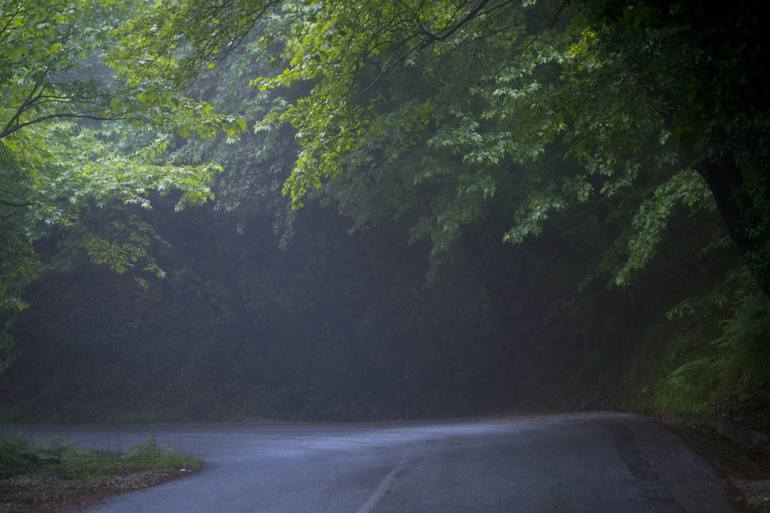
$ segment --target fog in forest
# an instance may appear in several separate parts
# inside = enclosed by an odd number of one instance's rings
[[[765,38],[746,1],[716,8],[693,2],[422,2],[356,2],[336,6],[297,2],[227,1],[209,13],[204,2],[184,2],[177,13],[139,1],[120,6],[59,2],[48,8],[60,18],[49,24],[41,2],[3,3],[2,113],[0,191],[3,326],[0,419],[6,423],[217,421],[271,419],[352,421],[458,417],[530,412],[601,410],[719,412],[766,428],[770,381],[768,275],[767,101],[758,66],[767,64]]]

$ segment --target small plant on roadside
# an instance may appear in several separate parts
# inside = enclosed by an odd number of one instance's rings
[[[203,465],[201,460],[162,446],[153,438],[137,446],[127,454],[78,449],[73,445],[62,440],[55,440],[45,444],[37,443],[16,434],[0,435],[0,511],[31,511],[28,504],[48,504],[58,511],[64,506],[76,506],[82,504],[82,497],[105,496],[155,485],[179,476],[181,470],[192,471]]]
[[[198,469],[202,463],[198,458],[180,453],[170,448],[164,448],[153,438],[137,446],[128,454],[80,450],[59,441],[55,441],[45,447],[17,435],[0,436],[0,479],[25,474],[37,474],[41,477],[62,479],[83,487],[109,484],[117,480],[119,476],[133,472],[150,471],[171,471],[183,468],[189,470]]]
[[[39,463],[40,448],[32,442],[17,435],[11,434],[0,435],[0,477],[7,477],[34,469]]]
[[[169,470],[179,468],[183,468],[192,469],[197,468],[201,465],[201,461],[197,458],[181,453],[169,448],[164,448],[159,445],[156,439],[153,437],[146,442],[134,448],[132,452],[123,457],[123,464],[126,469],[137,470]]]

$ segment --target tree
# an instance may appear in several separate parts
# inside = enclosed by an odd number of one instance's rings
[[[5,329],[0,345],[6,356],[13,350],[6,331],[15,314],[25,307],[22,295],[27,285],[46,269],[37,247],[43,238],[55,233],[62,249],[86,253],[96,262],[122,272],[135,268],[159,277],[164,276],[149,251],[153,237],[150,227],[131,217],[109,221],[109,208],[151,208],[150,195],[176,191],[178,208],[203,203],[212,197],[210,182],[220,167],[212,161],[193,166],[172,154],[183,138],[206,138],[222,133],[233,137],[245,128],[240,117],[217,115],[209,104],[189,98],[184,89],[205,64],[194,59],[217,55],[235,42],[227,30],[207,39],[205,50],[196,47],[200,31],[215,29],[208,2],[185,2],[177,16],[200,12],[199,23],[191,22],[174,35],[151,22],[170,10],[167,5],[109,0],[4,0],[0,5],[0,216],[3,222],[0,231],[0,311]],[[239,31],[246,18],[232,21]]]
[[[281,15],[285,21],[285,67],[276,74],[254,80],[265,90],[308,82],[311,92],[270,116],[259,127],[263,129],[285,122],[295,127],[300,151],[285,190],[299,206],[308,192],[324,187],[359,227],[387,216],[417,215],[413,237],[431,237],[437,255],[446,250],[466,226],[481,220],[493,199],[504,191],[515,209],[505,240],[517,243],[538,232],[557,213],[578,204],[610,201],[636,205],[636,212],[615,243],[625,247],[626,259],[615,268],[615,283],[624,283],[654,255],[672,211],[680,203],[691,209],[718,209],[760,287],[768,294],[767,179],[767,112],[758,69],[765,60],[766,50],[754,3],[740,2],[726,12],[685,2],[558,2],[462,1],[414,2],[397,0],[382,2],[327,3],[283,2]],[[726,50],[716,52],[720,38],[727,39]],[[717,13],[723,21],[712,25]]]
[[[741,1],[720,5],[683,0],[664,2],[641,1],[622,3],[601,0],[585,2],[591,12],[593,24],[602,28],[606,39],[616,46],[623,45],[629,64],[648,71],[638,73],[665,115],[667,129],[679,140],[694,169],[706,183],[735,246],[747,262],[757,283],[767,297],[770,293],[770,241],[768,199],[770,195],[770,185],[767,179],[770,112],[763,69],[768,57],[768,37],[761,22],[760,6],[757,2]]]
[[[463,231],[493,214],[511,219],[503,238],[514,244],[540,232],[545,224],[581,204],[591,207],[615,245],[607,261],[615,283],[625,283],[652,258],[676,206],[718,210],[764,293],[770,293],[770,219],[766,134],[770,124],[760,68],[766,60],[766,41],[754,3],[740,0],[724,11],[685,0],[667,2],[584,0],[579,2],[487,0],[313,2],[298,0],[178,0],[173,3],[105,0],[5,0],[0,11],[0,117],[0,215],[4,216],[0,296],[5,312],[23,308],[22,290],[44,268],[34,243],[54,230],[97,261],[121,271],[137,267],[162,275],[147,249],[154,237],[141,222],[101,223],[99,233],[84,218],[111,206],[150,207],[151,194],[181,191],[181,205],[202,203],[212,196],[208,183],[219,167],[210,161],[216,146],[184,144],[186,139],[235,137],[247,124],[235,111],[220,115],[205,100],[205,77],[264,20],[254,43],[265,76],[252,80],[263,91],[256,101],[270,110],[254,127],[259,144],[281,129],[284,149],[287,124],[296,135],[297,155],[284,189],[297,207],[316,189],[335,201],[357,230],[387,218],[409,218],[413,239],[430,238],[435,259],[447,253]],[[262,116],[263,106],[246,113]]]

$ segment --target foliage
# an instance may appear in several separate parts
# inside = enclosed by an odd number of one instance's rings
[[[625,284],[657,251],[675,204],[694,210],[718,208],[760,285],[765,282],[764,218],[764,186],[750,181],[749,176],[762,176],[761,131],[754,129],[768,120],[757,101],[747,104],[740,99],[740,88],[757,88],[757,78],[750,65],[766,51],[763,45],[747,51],[738,38],[742,30],[748,40],[757,36],[757,27],[742,16],[740,7],[730,8],[728,24],[716,29],[706,25],[714,9],[691,19],[686,14],[696,7],[685,1],[667,3],[562,2],[446,1],[425,3],[399,1],[338,3],[282,2],[258,41],[262,46],[261,67],[276,66],[251,81],[262,90],[279,90],[292,98],[276,103],[255,129],[262,134],[289,124],[296,132],[298,155],[283,189],[297,208],[313,190],[323,189],[359,231],[383,219],[407,217],[412,224],[412,240],[431,239],[435,256],[447,253],[466,228],[488,220],[491,212],[507,211],[510,227],[502,234],[505,241],[520,243],[555,219],[568,224],[577,205],[609,203],[637,216],[624,215],[627,227],[616,241],[624,255],[610,271],[616,284]],[[721,34],[735,44],[725,52],[716,51],[715,41]],[[739,169],[711,164],[725,156],[738,162]],[[746,196],[746,206],[732,210],[730,197]],[[722,182],[732,174],[738,178],[728,185]]]
[[[42,239],[54,233],[72,250],[78,243],[100,263],[124,272],[143,259],[143,267],[157,277],[163,274],[146,254],[149,249],[146,234],[124,235],[131,225],[123,223],[117,231],[88,231],[83,214],[114,206],[151,208],[151,194],[176,194],[178,208],[201,204],[212,198],[210,183],[221,167],[210,161],[195,166],[174,157],[171,151],[181,138],[212,136],[221,131],[233,137],[245,127],[238,117],[218,115],[209,104],[185,97],[184,80],[199,70],[188,60],[184,61],[185,76],[170,74],[171,60],[145,57],[159,51],[160,40],[168,33],[156,34],[156,27],[139,24],[158,14],[159,4],[105,0],[6,1],[0,7],[0,200],[2,262],[0,269],[0,314],[4,321],[27,306],[21,297],[27,285],[42,273],[47,264],[36,248]],[[180,47],[173,51],[183,61],[186,47],[194,44],[195,33],[190,32],[186,41],[176,38]],[[217,52],[232,41],[223,39],[209,49]],[[131,238],[131,245],[111,240]]]
[[[0,439],[0,476],[5,477],[27,471],[33,468],[40,458],[39,455],[40,451],[36,445],[30,441],[18,435],[3,435]]]
[[[764,406],[770,384],[770,358],[767,353],[766,342],[770,332],[770,301],[756,289],[745,267],[741,272],[728,274],[728,278],[706,294],[680,302],[669,313],[669,322],[663,333],[650,331],[638,348],[631,379],[640,379],[632,387],[646,392],[637,395],[631,402],[632,407],[653,411],[710,412],[722,413],[763,432],[770,428],[770,419]],[[655,343],[648,339],[655,337],[660,339]]]
[[[169,471],[184,468],[192,470],[201,466],[201,461],[197,458],[160,446],[154,437],[134,448],[127,454],[122,454],[80,450],[59,441],[46,445],[41,445],[15,434],[0,436],[0,477],[6,478],[22,474],[47,474],[72,481],[81,486],[86,486],[106,480],[127,471],[144,471],[148,470]]]
[[[648,95],[619,49],[608,45],[581,9],[564,9],[563,4],[530,3],[523,7],[507,2],[383,2],[319,5],[287,2],[283,6],[286,68],[253,82],[265,90],[306,82],[313,85],[309,93],[270,114],[260,126],[268,129],[283,121],[296,128],[300,153],[284,189],[298,206],[307,193],[333,178],[326,189],[358,229],[386,217],[416,216],[411,238],[431,238],[435,253],[447,252],[466,227],[485,219],[492,204],[508,204],[514,225],[503,238],[515,243],[541,231],[544,223],[571,205],[621,195],[642,176],[659,183],[674,175],[696,195],[686,202],[691,206],[710,205],[701,178],[688,171],[682,153],[666,128],[657,98]],[[617,276],[624,283],[660,240],[661,228],[641,230],[629,250],[633,259]],[[667,212],[671,194],[681,193],[674,184],[660,188],[647,204],[646,211]]]
[[[286,247],[292,236],[292,222],[296,214],[289,207],[288,201],[280,195],[281,186],[289,174],[296,155],[295,135],[291,130],[263,129],[259,122],[271,111],[288,100],[272,91],[261,91],[249,87],[249,82],[256,74],[269,72],[273,65],[260,59],[267,45],[278,45],[283,38],[276,26],[281,27],[284,23],[279,19],[271,18],[264,21],[263,27],[247,36],[238,48],[217,64],[216,68],[204,71],[190,86],[190,94],[204,98],[223,114],[240,116],[252,129],[236,137],[221,137],[213,139],[190,141],[176,151],[178,155],[193,162],[203,163],[212,160],[222,163],[223,172],[216,177],[213,187],[216,194],[215,208],[237,220],[237,230],[242,234],[250,231],[249,220],[255,215],[265,214],[273,217],[272,231],[280,237],[279,245]],[[268,31],[271,35],[270,42],[266,40]]]
[[[170,275],[193,299],[172,298],[211,322],[206,336],[194,330],[201,318],[189,322],[198,361],[211,361],[211,376],[231,375],[257,396],[265,393],[248,361],[281,384],[274,393],[292,403],[316,386],[332,397],[353,374],[330,379],[334,353],[353,368],[369,368],[367,379],[414,387],[416,371],[443,376],[446,388],[482,379],[462,368],[468,341],[481,333],[493,347],[470,352],[487,368],[500,372],[504,328],[514,330],[503,304],[519,304],[520,339],[533,340],[561,304],[566,310],[577,340],[604,322],[619,326],[593,278],[624,286],[659,259],[672,222],[685,214],[721,217],[748,270],[766,295],[770,292],[770,198],[767,87],[757,72],[768,59],[755,4],[742,0],[713,8],[688,0],[661,2],[476,0],[316,2],[301,0],[144,1],[86,0],[44,2],[7,0],[0,11],[0,218],[0,310],[3,323],[25,308],[24,290],[45,271],[81,265],[80,255],[121,274],[133,271],[141,285]],[[661,330],[671,345],[654,379],[656,404],[710,408],[730,385],[759,377],[748,389],[762,389],[756,345],[765,329],[764,306],[748,284],[697,294],[668,311],[675,325],[697,311],[728,319],[721,334],[682,335]],[[342,243],[323,226],[305,221],[308,256],[273,253],[263,231],[266,221],[285,249],[298,215],[288,205],[310,207],[310,216],[337,226],[338,219],[318,211],[320,205],[334,204],[348,220],[347,231],[356,234],[382,224],[415,244],[430,241],[433,279],[439,266],[478,265],[457,273],[467,291],[433,280],[434,292],[426,292],[400,276],[424,273],[421,263],[381,273],[403,288],[384,286],[369,304],[364,271],[330,272],[335,266],[377,258],[377,240],[395,245],[395,235]],[[422,341],[417,332],[439,348],[414,364],[374,347],[371,362],[339,341],[358,339],[364,348],[386,338]],[[155,207],[200,205],[214,199],[214,207],[191,215],[180,227]],[[336,350],[293,365],[286,347],[318,352],[306,340],[324,340]],[[682,299],[661,285],[652,301],[628,300],[659,311]],[[724,244],[724,233],[716,229],[696,242],[707,248]],[[594,267],[580,285],[584,298],[575,299],[576,266]],[[546,315],[521,305],[521,294],[536,295]],[[2,333],[0,353],[6,364],[15,352]],[[492,248],[490,237],[532,252]],[[614,353],[604,343],[586,368]],[[356,323],[339,319],[328,305],[339,305]],[[292,331],[299,316],[318,329]],[[672,270],[691,261],[667,253]],[[549,285],[547,294],[531,283],[535,276]],[[66,336],[87,347],[76,328]],[[543,357],[552,376],[562,367]],[[533,251],[533,236],[542,236],[545,246]],[[358,260],[335,251],[354,247]],[[236,348],[251,356],[232,363]],[[697,239],[677,232],[679,245]],[[390,303],[412,306],[392,314]],[[722,268],[703,281],[718,283]],[[223,350],[212,340],[235,340]],[[345,298],[329,297],[327,290],[344,291]],[[652,321],[624,313],[622,319]],[[592,308],[577,306],[589,296]]]
[[[511,225],[502,238],[515,244],[541,232],[546,223],[575,212],[574,205],[616,202],[639,209],[619,240],[626,257],[612,268],[615,283],[624,284],[651,258],[661,241],[674,205],[714,209],[715,185],[695,169],[714,154],[729,151],[756,165],[755,151],[736,144],[748,127],[763,123],[763,116],[737,116],[733,78],[719,78],[719,84],[733,95],[721,101],[718,114],[708,119],[699,96],[707,87],[702,71],[723,61],[689,64],[707,54],[708,44],[691,35],[700,27],[681,18],[689,4],[671,3],[670,14],[644,2],[622,8],[601,0],[577,3],[481,1],[312,3],[300,1],[230,0],[213,5],[195,0],[177,2],[173,9],[162,3],[117,3],[89,1],[50,5],[58,18],[51,24],[39,5],[8,3],[6,19],[7,72],[7,100],[8,135],[51,118],[122,119],[132,128],[128,137],[77,125],[47,126],[34,139],[64,141],[47,152],[56,163],[94,161],[96,170],[116,169],[123,191],[104,183],[56,184],[57,197],[34,203],[34,210],[64,217],[42,216],[42,226],[70,223],[58,203],[70,199],[74,212],[82,202],[73,189],[103,205],[100,189],[112,200],[148,206],[147,193],[182,187],[185,202],[197,203],[211,197],[205,185],[216,166],[209,165],[214,154],[228,159],[229,177],[219,182],[222,191],[257,190],[253,178],[235,179],[235,170],[266,166],[274,178],[293,168],[283,188],[297,207],[312,190],[323,188],[359,230],[385,218],[410,218],[412,241],[430,238],[435,256],[447,253],[466,228],[489,218],[491,211],[503,210]],[[178,144],[165,135],[211,137],[223,128],[228,144],[247,125],[241,114],[254,123],[250,163],[220,144]],[[14,275],[3,282],[6,308],[20,308],[19,291],[41,268],[32,251],[15,251]],[[746,249],[756,276],[763,275],[764,249]],[[15,148],[6,142],[8,162],[25,162],[15,156],[31,141],[19,140]],[[165,158],[198,162],[205,168],[158,165]],[[261,91],[280,90],[285,95],[244,92],[248,73]],[[17,229],[8,234],[9,246],[31,239]],[[24,164],[15,181],[46,163]],[[286,139],[285,122],[292,126],[298,150]],[[230,112],[220,115],[193,92]],[[730,135],[721,146],[713,143],[723,127]],[[251,50],[226,59],[245,40]],[[225,202],[240,204],[247,194],[234,193]],[[764,216],[749,220],[763,234]],[[22,209],[30,208],[27,191],[21,191]],[[126,146],[144,151],[123,158]],[[743,63],[743,50],[735,49],[733,59]],[[689,87],[690,94],[678,101],[680,89]],[[264,22],[254,37],[248,35],[260,20]],[[61,151],[79,139],[74,151]]]

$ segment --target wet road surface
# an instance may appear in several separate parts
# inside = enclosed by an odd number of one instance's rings
[[[120,495],[86,511],[96,513],[545,513],[681,513],[734,511],[724,484],[711,467],[672,433],[647,418],[629,414],[597,413],[514,417],[509,419],[373,424],[202,424],[17,428],[37,440],[61,437],[86,447],[123,452],[155,435],[158,441],[205,459],[204,469],[192,476],[145,490]]]

